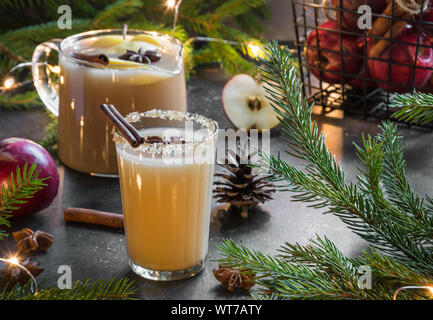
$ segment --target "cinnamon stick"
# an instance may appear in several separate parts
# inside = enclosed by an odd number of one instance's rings
[[[124,220],[123,215],[113,213],[94,210],[90,209],[69,207],[64,211],[64,220],[71,222],[77,222],[97,225],[123,229],[124,225]]]
[[[114,106],[114,105],[111,104],[107,106],[110,110],[119,120],[131,133],[137,140],[139,144],[142,144],[144,141],[145,140],[136,129],[136,128],[129,123],[118,111]]]
[[[384,36],[385,39],[379,40],[373,47],[370,52],[370,57],[376,58],[387,48],[390,43],[391,39],[391,30],[389,30]],[[404,29],[408,22],[404,21],[398,21],[393,25],[392,30],[392,39],[396,38],[400,32]]]
[[[96,63],[104,65],[108,65],[109,61],[109,58],[104,54],[98,54],[88,55],[80,53],[75,53],[71,56],[76,59],[85,61],[93,63]]]
[[[113,105],[108,106],[108,105],[102,103],[101,108],[102,110],[110,120],[114,126],[119,132],[128,142],[134,149],[144,142],[144,139],[133,126],[126,121],[118,112]]]
[[[381,36],[391,29],[391,25],[392,21],[391,17],[393,16],[395,18],[399,18],[406,14],[407,12],[396,3],[395,2],[394,9],[394,13],[393,10],[392,2],[391,1],[381,15],[387,16],[389,17],[380,17],[375,20],[370,31],[367,33],[371,36]]]

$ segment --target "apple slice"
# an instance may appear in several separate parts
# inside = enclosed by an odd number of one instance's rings
[[[135,62],[133,61],[126,60],[115,58],[110,58],[109,60],[109,64],[105,67],[118,68],[141,68],[145,66],[144,64]]]
[[[262,83],[258,83],[254,78],[246,74],[240,74],[233,77],[228,81],[223,90],[222,99],[223,108],[230,122],[238,129],[270,129],[278,125],[279,121],[276,114],[269,101],[265,96],[265,90]]]
[[[119,54],[119,55],[124,53],[128,50],[131,50],[136,52],[141,48],[145,49],[143,50],[145,51],[149,50],[153,51],[157,51],[160,47],[155,45],[147,42],[139,41],[127,41],[115,46],[114,45],[111,49],[110,47],[107,52],[110,54]]]
[[[106,36],[102,36],[97,38],[92,44],[91,46],[94,48],[101,48],[99,49],[111,48],[121,44],[124,42],[121,36],[117,36],[107,35]]]
[[[132,38],[131,41],[143,42],[147,42],[147,43],[155,45],[159,47],[161,46],[160,42],[154,37],[150,35],[142,34],[140,35],[138,35]]]

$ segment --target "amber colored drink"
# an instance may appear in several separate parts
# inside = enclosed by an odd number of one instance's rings
[[[214,167],[214,154],[210,156],[211,160],[200,164],[189,160],[185,157],[180,161],[168,164],[163,157],[152,152],[148,154],[140,150],[136,151],[118,142],[117,150],[121,188],[123,212],[125,219],[125,228],[130,264],[134,271],[147,278],[161,280],[172,280],[191,276],[201,270],[207,253]],[[168,128],[159,128],[141,129],[142,136],[163,136]],[[179,130],[176,136],[181,136],[183,132]],[[171,134],[179,129],[171,128]]]
[[[115,146],[111,138],[112,125],[107,121],[99,109],[100,103],[111,103],[124,115],[134,111],[144,111],[155,108],[185,111],[187,107],[186,100],[185,78],[182,65],[179,44],[168,37],[147,35],[145,39],[138,36],[130,35],[124,40],[121,35],[111,35],[109,36],[93,37],[75,42],[62,49],[63,55],[58,56],[61,69],[59,85],[59,116],[58,120],[59,136],[59,158],[65,165],[79,171],[99,175],[117,175],[117,167]],[[147,65],[121,60],[117,58],[128,49],[137,51],[141,46],[146,50],[154,50],[159,52],[162,57],[160,61]],[[89,54],[94,53],[105,53],[110,59],[110,63],[106,66],[90,66],[81,64],[76,60],[70,58],[76,52]]]

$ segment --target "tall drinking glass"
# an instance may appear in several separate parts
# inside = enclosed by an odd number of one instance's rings
[[[130,114],[126,118],[141,134],[147,141],[137,148],[132,148],[120,134],[114,131],[114,140],[116,144],[125,228],[130,265],[133,271],[145,278],[156,280],[174,280],[190,277],[202,270],[207,253],[216,144],[218,126],[216,122],[199,115],[176,111],[151,110],[147,112]]]

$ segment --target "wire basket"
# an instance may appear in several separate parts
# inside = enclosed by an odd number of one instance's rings
[[[422,19],[429,4],[427,0],[415,20],[413,16],[408,18],[393,15],[396,9],[396,0],[391,0],[392,15],[385,15],[384,11],[372,14],[373,21],[379,18],[384,18],[392,26],[401,20],[411,24],[416,31],[416,42],[408,42],[397,39],[391,27],[388,34],[377,36],[371,35],[368,29],[350,29],[343,26],[344,19],[349,15],[356,15],[357,11],[346,9],[348,0],[334,0],[332,6],[331,1],[313,0],[291,0],[294,28],[296,40],[294,44],[299,60],[300,72],[303,83],[304,96],[308,97],[310,102],[322,107],[322,113],[326,114],[337,109],[341,109],[348,113],[361,115],[366,118],[373,116],[380,119],[389,119],[393,112],[389,106],[394,94],[394,89],[403,92],[411,92],[415,89],[419,90],[416,84],[417,74],[422,69],[427,69],[426,73],[433,72],[433,67],[420,66],[417,62],[424,47],[431,50],[431,44],[425,44],[421,43],[427,29],[433,30],[433,23]],[[308,66],[306,54],[307,48],[312,48],[318,52],[320,58],[323,52],[339,53],[341,68],[340,72],[322,68],[321,62],[318,67]],[[340,48],[336,51],[321,46],[319,38],[319,30],[330,31],[325,27],[321,27],[321,23],[334,19],[338,26],[333,32],[338,34]],[[392,56],[392,47],[399,45],[411,46],[415,56],[413,63],[408,64],[397,62]],[[346,55],[362,59],[363,63],[362,70],[357,74],[347,74],[344,65]],[[369,65],[374,61],[378,61],[386,64],[387,74],[384,80],[379,80],[372,77],[368,71]],[[392,78],[392,67],[403,66],[410,70],[410,77],[409,85],[398,83]],[[373,41],[377,42],[382,40],[386,41],[387,58],[373,57],[368,54],[368,49]],[[355,54],[344,51],[342,38],[347,36],[356,36],[361,51]],[[321,75],[333,73],[338,80],[331,83],[325,81]],[[315,47],[309,47],[306,40],[315,29]],[[347,83],[349,78],[358,82],[357,88]],[[368,5],[368,0],[357,0],[361,4]],[[319,76],[312,75],[314,68]],[[374,88],[369,87],[373,82]]]

